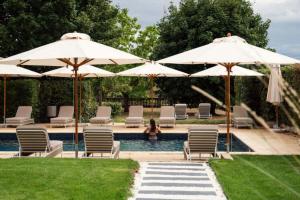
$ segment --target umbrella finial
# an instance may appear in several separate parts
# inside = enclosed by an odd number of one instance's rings
[[[231,37],[232,35],[229,31],[227,34],[227,37]]]
[[[67,33],[62,36],[61,39],[61,40],[76,39],[87,40],[91,40],[90,36],[84,33],[79,33],[75,31],[76,32],[71,33]]]

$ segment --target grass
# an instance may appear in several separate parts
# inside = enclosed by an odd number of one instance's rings
[[[20,199],[41,199],[45,200],[50,199],[70,199],[74,200],[81,199],[126,200],[130,195],[130,187],[133,182],[134,172],[138,167],[137,162],[130,160],[81,159],[62,159],[27,158],[23,159],[0,159],[0,189],[1,199],[11,200]]]
[[[191,116],[187,119],[183,120],[176,120],[176,124],[224,124],[226,120],[221,117],[217,117],[210,119],[199,119],[193,116]],[[151,118],[154,118],[158,124],[159,120],[159,112],[154,112],[152,116],[150,112],[144,112],[144,119],[147,124]],[[114,117],[114,122],[119,123],[124,123],[126,118],[128,115],[128,113],[121,113]]]
[[[214,170],[219,181],[228,199],[233,200],[241,200],[239,199],[248,200],[260,200],[258,199],[267,200],[271,199],[274,200],[280,199],[296,200],[300,199],[300,156],[234,156],[234,160],[211,160],[210,164]]]

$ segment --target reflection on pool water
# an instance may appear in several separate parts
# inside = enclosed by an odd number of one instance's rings
[[[182,134],[173,133],[169,134],[162,134],[159,136],[157,141],[149,141],[146,135],[139,133],[114,133],[115,140],[120,141],[121,145],[121,151],[183,151],[183,143],[187,138],[187,134],[182,133]],[[0,151],[18,151],[18,143],[15,134],[0,134]],[[63,133],[64,134],[56,133],[49,134],[50,139],[55,140],[63,140],[64,144],[64,151],[74,151],[74,145],[73,134],[69,134]],[[236,152],[248,152],[253,150],[250,148],[235,136],[236,135],[231,134],[231,151]],[[218,141],[218,151],[226,151],[226,145],[225,147],[226,138],[226,134],[219,134]],[[83,141],[82,134],[79,134],[79,150],[84,151],[84,145]]]

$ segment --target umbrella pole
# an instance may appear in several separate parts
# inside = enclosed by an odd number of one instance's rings
[[[75,74],[74,87],[75,98],[74,99],[74,104],[75,120],[75,158],[78,158],[78,75],[77,71],[78,73],[78,67],[76,63],[73,67],[74,69]]]
[[[79,95],[80,95],[79,98],[80,102],[79,103],[79,110],[80,124],[82,121],[82,78],[80,75],[79,80],[80,91],[78,92],[80,92]]]
[[[231,113],[230,106],[231,102],[230,101],[230,75],[231,67],[234,66],[230,64],[226,64],[225,66],[227,70],[227,75],[226,80],[227,78],[226,85],[226,108],[227,124],[227,129],[226,136],[227,134],[226,141],[226,146],[227,152],[230,152],[230,124],[231,126],[230,111]]]
[[[3,110],[3,121],[4,119],[3,123],[6,124],[6,83],[7,79],[6,81],[7,77],[5,75],[4,77],[4,92],[3,99],[4,97],[3,102],[4,103]]]
[[[150,91],[151,105],[151,118],[153,118],[153,110],[154,112],[153,103],[153,77],[150,77],[151,84],[150,88],[151,86]]]
[[[279,128],[279,105],[275,105],[276,119],[276,127],[274,128]]]

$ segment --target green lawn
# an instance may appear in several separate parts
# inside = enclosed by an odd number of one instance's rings
[[[257,200],[261,199],[264,200],[300,200],[300,156],[234,156],[234,160],[211,160],[210,163],[216,174],[218,179],[221,184],[228,199],[235,200]]]
[[[53,199],[57,200],[62,199],[88,199],[111,200],[126,200],[130,195],[130,188],[133,182],[134,172],[138,168],[138,164],[134,161],[130,160],[117,160],[95,159],[62,159],[27,158],[23,159],[0,159],[0,199],[10,200],[21,199]]]

